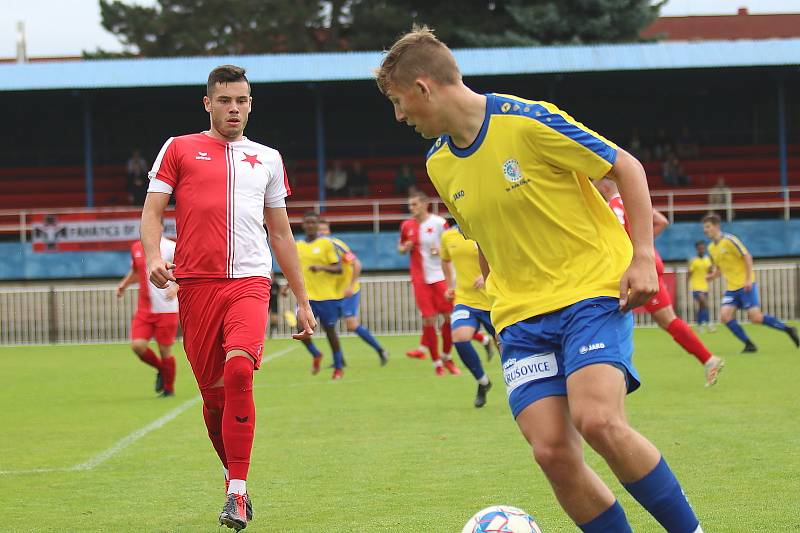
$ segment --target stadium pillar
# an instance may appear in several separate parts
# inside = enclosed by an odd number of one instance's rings
[[[785,105],[785,84],[783,76],[779,75],[777,79],[778,129],[779,160],[780,170],[780,185],[784,190],[782,194],[789,195],[785,189],[788,185],[787,166],[787,151]]]
[[[317,176],[318,188],[319,211],[324,213],[325,209],[326,194],[325,181],[325,168],[326,164],[325,159],[324,122],[323,113],[323,104],[322,91],[320,86],[316,84],[312,84],[312,89],[315,94],[316,139]]]
[[[84,93],[82,96],[84,116],[83,115],[84,153],[85,183],[86,193],[86,207],[94,207],[93,186],[93,171],[92,138],[92,120],[91,99],[89,94]]]

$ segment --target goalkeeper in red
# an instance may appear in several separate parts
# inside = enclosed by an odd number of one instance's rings
[[[700,533],[702,529],[676,477],[656,447],[628,424],[624,407],[625,396],[641,384],[633,363],[633,320],[630,310],[645,303],[658,292],[652,225],[652,208],[644,170],[637,160],[550,103],[505,95],[475,93],[464,84],[452,52],[426,28],[416,28],[393,44],[377,72],[377,85],[392,104],[396,120],[412,127],[425,138],[436,139],[427,156],[427,174],[466,237],[476,241],[490,301],[492,322],[499,333],[504,380],[512,413],[564,511],[586,533],[629,533],[632,529],[616,496],[584,460],[582,440],[586,441],[606,462],[624,487],[669,533]],[[598,178],[608,175],[619,185],[631,225],[630,239],[587,177]]]

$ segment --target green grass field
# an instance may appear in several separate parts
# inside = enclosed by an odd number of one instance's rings
[[[255,518],[246,531],[299,532],[458,532],[472,513],[491,504],[517,505],[536,516],[544,532],[577,531],[557,505],[508,411],[497,357],[487,366],[496,385],[484,410],[471,407],[475,388],[471,375],[435,377],[429,361],[410,360],[401,354],[418,339],[409,337],[382,337],[394,355],[388,367],[379,368],[373,352],[357,338],[344,340],[348,368],[343,382],[330,382],[328,371],[315,377],[309,374],[310,359],[301,345],[288,341],[268,341],[267,354],[277,355],[256,374],[257,431],[248,486],[255,508]],[[0,501],[3,511],[1,531],[215,532],[224,492],[219,464],[206,435],[194,381],[180,354],[176,398],[158,399],[152,394],[153,374],[123,345],[88,346],[17,347],[0,349],[0,429]],[[627,400],[631,423],[657,444],[677,473],[708,533],[800,531],[800,416],[798,396],[800,353],[784,334],[762,327],[747,327],[761,351],[755,355],[739,355],[740,344],[725,330],[702,336],[712,350],[727,357],[727,366],[716,388],[703,389],[702,367],[659,330],[636,330],[636,361],[645,385]],[[660,531],[658,525],[625,493],[593,451],[587,457],[619,497],[636,532]]]

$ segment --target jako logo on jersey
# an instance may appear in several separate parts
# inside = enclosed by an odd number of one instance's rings
[[[207,152],[202,152],[198,151],[198,154],[195,159],[200,160],[211,161],[212,159],[208,154]]]
[[[520,168],[519,162],[515,159],[512,158],[507,160],[503,164],[503,173],[505,178],[512,183],[516,183],[522,179],[522,174]]]
[[[582,355],[595,350],[607,348],[604,343],[600,342],[601,343],[593,343],[588,345],[584,345],[580,347],[579,351]]]
[[[465,194],[464,190],[460,190],[456,192],[455,192],[452,197],[453,202],[455,202],[465,196]]]

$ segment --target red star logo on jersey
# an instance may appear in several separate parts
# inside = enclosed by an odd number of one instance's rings
[[[434,232],[434,228],[430,227],[426,228],[426,233],[428,233],[430,234]]]
[[[258,154],[251,155],[244,153],[245,157],[242,161],[242,162],[246,162],[251,164],[251,168],[254,168],[256,164],[263,164],[262,162],[258,160],[257,155]]]

